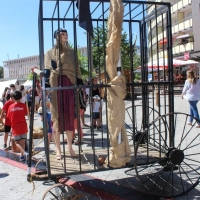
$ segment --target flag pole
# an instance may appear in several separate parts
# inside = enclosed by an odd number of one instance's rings
[[[121,49],[119,52],[119,57],[117,67],[117,76],[121,76],[122,74],[122,70],[121,57]],[[118,137],[118,144],[120,144],[122,139],[122,134],[120,130]]]

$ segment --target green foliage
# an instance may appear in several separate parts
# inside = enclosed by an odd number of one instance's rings
[[[86,56],[82,56],[80,52],[80,50],[78,50],[77,53],[78,59],[78,63],[80,67],[81,72],[83,79],[87,79],[89,75],[88,68],[88,58]],[[73,49],[74,47],[74,45],[70,42],[68,43],[69,47]]]
[[[82,69],[84,70],[82,71],[86,70],[87,72],[88,64],[88,60],[86,56],[82,56],[80,52],[80,50],[78,50],[78,53],[77,51],[79,65],[81,68]]]
[[[94,69],[102,69],[105,65],[106,46],[107,42],[107,26],[101,26],[97,28],[96,26],[93,30],[93,32],[94,36],[92,42],[92,47],[93,63]]]
[[[134,73],[134,82],[137,82],[141,80],[141,73]]]
[[[108,33],[107,26],[105,26],[101,25],[101,26],[94,28],[94,36],[92,42],[92,46],[93,63],[94,69],[101,69],[97,71],[99,71],[101,72],[105,66],[106,47],[107,41],[107,31]],[[121,57],[122,63],[123,70],[124,69],[131,69],[132,64],[133,65],[133,69],[137,69],[137,68],[140,64],[140,57],[139,55],[135,53],[135,46],[137,38],[136,36],[134,43],[135,44],[130,45],[130,43],[128,39],[127,38],[127,34],[124,30],[122,34],[121,45],[121,51],[122,59]],[[131,63],[131,62],[131,57],[133,61],[133,63]]]
[[[4,78],[4,71],[2,66],[0,66],[0,78]]]
[[[28,80],[33,80],[33,73],[29,73],[27,79]],[[40,76],[38,74],[36,78],[38,80],[40,80]]]

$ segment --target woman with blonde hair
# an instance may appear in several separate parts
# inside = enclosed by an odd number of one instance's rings
[[[190,105],[190,113],[191,117],[190,117],[188,122],[187,123],[188,125],[192,125],[192,121],[194,116],[197,120],[200,120],[198,111],[197,104],[200,99],[200,82],[195,75],[194,71],[190,70],[188,71],[187,72],[187,80],[185,82],[181,97],[187,100],[189,100],[188,101]],[[200,123],[196,124],[196,128],[200,128]]]

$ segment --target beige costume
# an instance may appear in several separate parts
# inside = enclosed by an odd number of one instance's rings
[[[59,74],[61,73],[61,75],[65,75],[68,77],[72,84],[75,84],[75,78],[76,76],[81,79],[82,79],[80,69],[78,65],[78,59],[76,54],[73,49],[70,48],[66,46],[62,48],[61,49],[60,57],[59,56],[59,48],[60,47],[56,46],[45,53],[45,69],[49,69],[51,71],[49,84],[50,82],[51,87],[57,87],[60,85],[57,82]],[[57,96],[57,90],[53,90],[51,96],[51,102],[50,109],[52,114],[53,130],[57,132],[58,132],[58,116],[57,109],[58,111]],[[57,68],[55,69],[52,68],[51,60],[55,61],[57,65]],[[60,61],[59,62],[59,57],[60,59]],[[77,62],[76,64],[74,63]]]

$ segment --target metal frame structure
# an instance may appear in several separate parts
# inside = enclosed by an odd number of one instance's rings
[[[163,154],[170,156],[172,151],[174,156],[180,155],[175,148],[175,132],[176,122],[174,114],[164,115],[167,113],[174,113],[173,68],[171,19],[170,4],[161,2],[149,2],[129,0],[122,0],[124,7],[124,11],[123,30],[126,30],[129,43],[130,71],[130,78],[126,85],[131,91],[133,97],[136,89],[140,88],[142,92],[141,98],[142,102],[142,106],[137,104],[137,99],[129,98],[130,106],[127,110],[127,117],[125,123],[130,144],[136,152],[133,152],[137,157],[132,157],[134,161],[137,173],[140,174],[139,166],[153,165],[152,154],[150,146],[158,149],[158,161],[162,160]],[[89,33],[83,34],[84,30],[78,26],[78,11],[75,0],[40,0],[39,9],[39,16],[38,20],[39,28],[40,71],[44,72],[44,58],[45,48],[54,45],[53,33],[55,29],[64,27],[68,29],[69,35],[73,36],[73,50],[77,52],[79,42],[83,40],[87,41],[88,67],[89,80],[92,80],[93,62],[92,49],[93,51],[92,39]],[[89,0],[92,21],[94,29],[98,30],[99,26],[105,29],[109,10],[109,0]],[[141,65],[141,82],[134,81],[135,70],[133,57],[131,52],[134,52],[133,37],[136,30],[138,31],[138,39],[140,47]],[[103,88],[106,91],[109,86],[107,79],[95,86],[93,85],[82,86],[45,88],[43,74],[40,73],[42,80],[43,108],[46,113],[45,102],[45,92],[52,90],[64,90],[84,88],[90,88],[90,92],[93,87]],[[96,162],[95,157],[97,151],[94,134],[94,127],[91,125],[91,148],[93,164],[91,169],[86,172],[91,172],[105,170],[110,170],[109,165],[105,168],[99,168]],[[53,175],[51,169],[51,164],[47,140],[47,131],[44,125],[46,162],[47,170],[47,179],[55,179],[59,174]],[[108,157],[110,149],[108,128],[106,124],[101,132],[102,135],[101,148],[105,150]],[[79,158],[78,164],[79,168],[78,172],[70,172],[66,171],[65,148],[63,144],[64,160],[63,172],[59,175],[64,176],[79,173],[85,173],[82,167],[81,158]],[[159,49],[159,37],[156,42],[151,39],[152,34],[156,35],[163,34],[161,39],[166,38],[167,42],[166,47],[163,43],[163,49],[165,48],[165,53],[161,56]],[[160,191],[157,195],[154,191],[154,195],[165,197],[179,196],[188,191],[184,189],[179,192]],[[105,77],[107,77],[106,70],[105,61],[101,62],[99,57],[99,62],[98,71],[103,72]],[[106,35],[103,35],[103,42],[98,44],[103,48],[103,56],[105,59],[106,53]],[[142,147],[146,144],[145,149],[145,159],[138,161],[139,154]],[[148,80],[148,73],[154,74],[156,71],[158,79],[153,79],[150,83]],[[156,68],[150,67],[148,63],[152,63],[156,55],[157,59],[157,64]],[[163,67],[158,60],[161,59],[166,60],[167,57],[167,68]],[[78,151],[80,155],[85,151],[80,145]],[[168,168],[168,159],[165,163],[164,169]],[[33,120],[34,107],[32,107],[31,117]],[[90,107],[90,119],[92,122],[92,110]],[[31,154],[29,157],[29,169],[31,166]],[[30,125],[30,132],[31,134],[33,130],[33,124]],[[107,112],[107,103],[105,106],[105,112]],[[107,122],[107,113],[104,120]],[[193,183],[190,189],[196,186]],[[33,87],[35,87],[35,81],[33,81]],[[165,152],[165,146],[169,147]],[[129,166],[134,167],[133,162]],[[32,141],[32,136],[30,135],[30,141]],[[28,144],[32,147],[32,142]],[[160,137],[157,138],[157,132]]]

